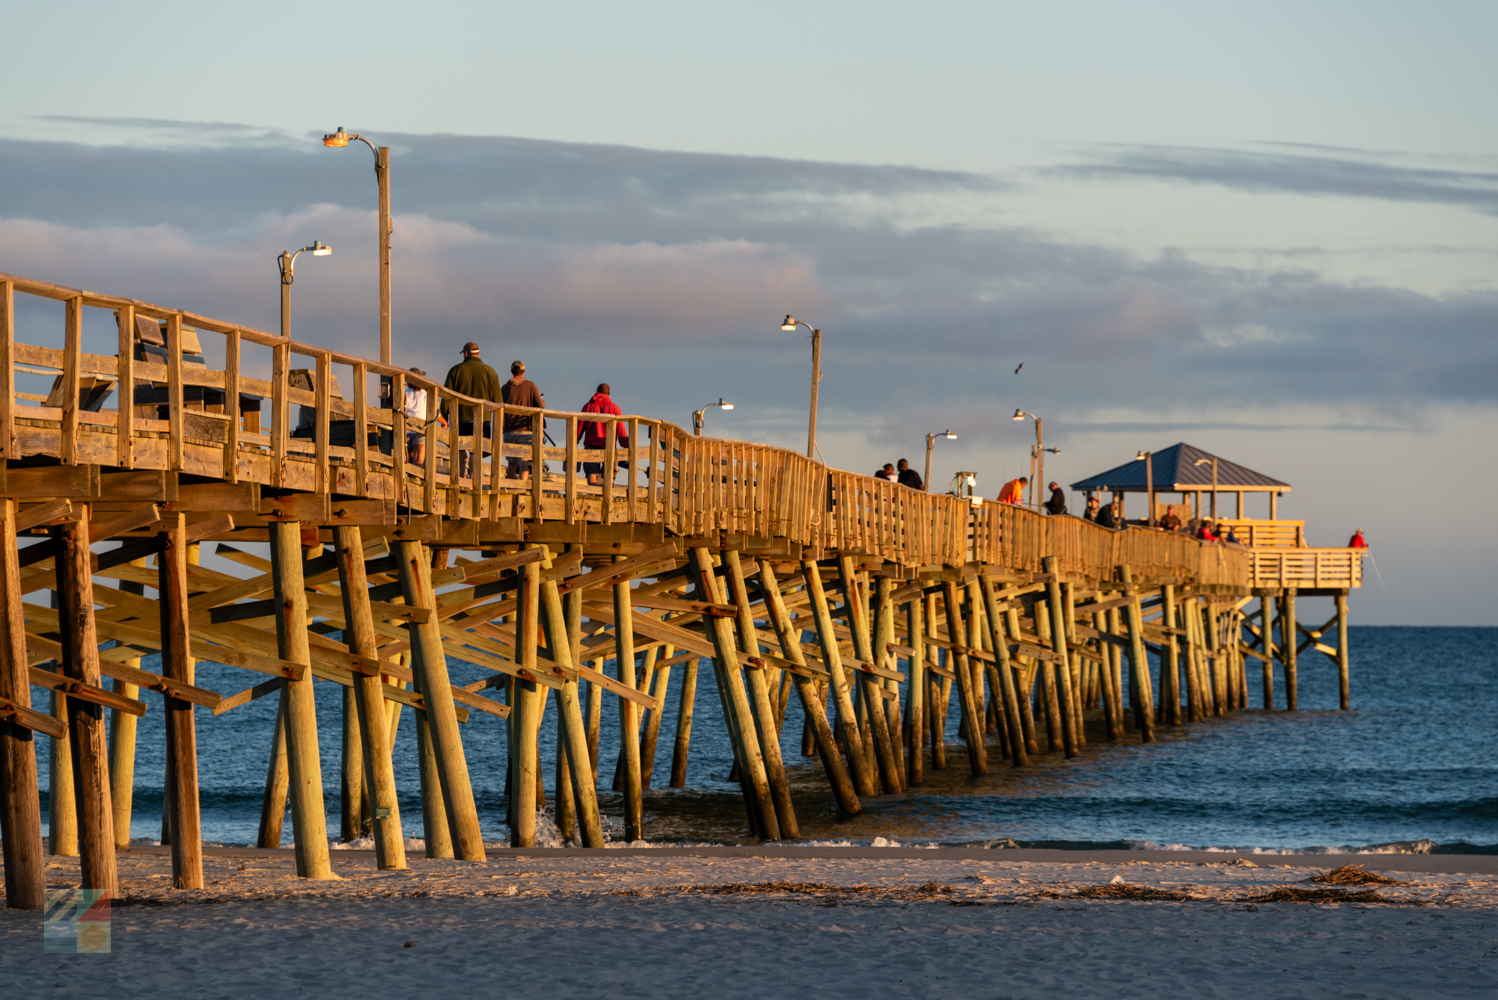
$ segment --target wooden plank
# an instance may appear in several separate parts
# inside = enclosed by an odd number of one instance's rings
[[[14,723],[25,727],[33,731],[43,733],[55,739],[62,740],[67,736],[67,728],[62,721],[51,716],[19,705],[10,699],[0,696],[0,720]]]
[[[15,531],[19,533],[40,525],[47,524],[67,517],[72,511],[72,501],[65,499],[60,499],[37,505],[15,516]]]
[[[282,682],[277,678],[273,678],[230,696],[222,698],[217,705],[212,706],[212,714],[217,716],[249,702],[273,693],[278,693]]]
[[[289,433],[288,381],[289,373],[289,349],[284,345],[277,345],[273,350],[272,372],[271,457],[270,485],[280,487],[285,483]]]
[[[49,500],[62,497],[87,498],[94,496],[98,485],[98,476],[96,467],[60,465],[9,469],[7,475],[5,495],[19,499],[44,499]]]
[[[182,317],[179,311],[168,318],[166,335],[168,396],[170,435],[168,445],[168,466],[170,470],[179,471],[183,469],[185,434],[185,416],[183,402],[184,395],[182,376]]]
[[[161,521],[161,510],[154,504],[148,504],[122,516],[106,522],[91,523],[89,528],[90,542],[97,542],[110,539],[117,535],[142,529]]]
[[[190,524],[185,530],[185,544],[192,544],[217,535],[224,534],[234,530],[235,524],[233,517],[226,514],[218,517]]]
[[[317,399],[314,435],[315,477],[315,492],[325,494],[329,492],[330,474],[328,463],[332,392],[331,385],[331,356],[326,352],[320,352],[316,355],[315,390]]]
[[[355,477],[355,492],[362,496],[367,494],[369,478],[368,439],[368,408],[367,404],[368,366],[362,363],[353,366]],[[395,440],[393,451],[397,456],[404,443]]]
[[[242,426],[242,416],[240,408],[240,381],[241,347],[240,330],[234,329],[226,334],[224,383],[225,403],[225,412],[228,418],[223,445],[222,476],[225,481],[232,484],[238,482],[238,449]]]
[[[134,305],[126,305],[118,311],[118,349],[116,363],[117,386],[116,391],[116,463],[120,468],[129,469],[134,468],[134,348],[136,321]]]
[[[67,300],[65,311],[65,328],[62,385],[61,456],[62,464],[69,465],[78,464],[79,385],[80,373],[83,303],[80,296]]]
[[[639,570],[657,561],[678,556],[678,550],[675,544],[666,544],[650,550],[640,555],[620,563],[613,564],[590,573],[579,576],[558,585],[559,594],[564,595],[573,591],[591,589],[603,586],[611,586],[629,579]]]

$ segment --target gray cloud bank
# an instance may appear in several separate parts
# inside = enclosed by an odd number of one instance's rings
[[[1025,197],[1023,183],[968,173],[681,153],[508,138],[400,135],[383,137],[394,149],[396,323],[402,361],[440,367],[469,336],[550,367],[562,406],[600,379],[641,386],[637,409],[689,407],[750,386],[764,412],[803,405],[805,355],[798,336],[778,333],[777,319],[789,310],[827,327],[827,403],[875,434],[959,405],[992,414],[1017,405],[1073,411],[1321,403],[1360,410],[1415,411],[1434,403],[1492,404],[1498,391],[1498,296],[1488,291],[1432,297],[1397,288],[1337,283],[1309,271],[1212,268],[1179,253],[1148,257],[1059,238],[1040,229],[949,221],[1001,217],[1003,205]],[[140,297],[268,327],[275,323],[274,252],[320,238],[335,245],[335,255],[300,268],[295,294],[298,337],[370,352],[374,184],[367,149],[326,150],[311,140],[219,130],[214,144],[158,147],[0,141],[0,269]],[[1462,203],[1487,212],[1498,195],[1494,175],[1405,170],[1345,158],[1137,149],[1096,164],[1057,168],[1078,179],[1151,176],[1268,190]]]

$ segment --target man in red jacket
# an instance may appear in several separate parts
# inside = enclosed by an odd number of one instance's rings
[[[579,421],[578,439],[586,450],[601,450],[607,446],[606,435],[607,424],[602,421]],[[623,413],[610,397],[611,387],[606,383],[601,383],[581,412],[619,416]],[[582,462],[588,485],[601,485],[605,462]],[[616,424],[617,447],[627,448],[629,443],[628,433],[625,423],[621,421]],[[617,465],[621,468],[629,468],[629,462],[620,460]]]

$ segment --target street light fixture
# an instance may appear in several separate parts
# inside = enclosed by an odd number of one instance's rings
[[[1193,465],[1200,466],[1210,462],[1212,469],[1212,486],[1210,516],[1215,525],[1217,516],[1218,472],[1218,460],[1216,456],[1209,458],[1197,459]]]
[[[1035,421],[1036,433],[1036,443],[1032,448],[1032,480],[1030,489],[1031,507],[1038,510],[1039,506],[1038,498],[1044,477],[1044,455],[1047,450],[1054,454],[1060,454],[1060,449],[1046,449],[1043,444],[1043,419],[1017,408],[1012,419],[1019,422],[1028,417]]]
[[[1144,461],[1146,465],[1147,493],[1147,526],[1153,527],[1155,523],[1155,495],[1153,486],[1152,467],[1152,452],[1140,450],[1136,456],[1136,461]]]
[[[294,279],[294,266],[296,257],[305,251],[316,257],[332,255],[332,248],[317,241],[293,253],[283,251],[277,259],[281,277],[281,335],[286,338],[290,338],[290,304],[289,291]]]
[[[704,417],[706,409],[717,407],[726,410],[733,410],[735,405],[720,398],[717,402],[708,404],[702,408],[693,411],[694,435],[701,436],[703,428]]]
[[[391,238],[389,147],[376,147],[361,135],[346,132],[341,125],[336,132],[324,135],[323,142],[326,147],[341,148],[356,140],[362,142],[374,152],[378,194],[378,264],[380,359],[382,364],[392,365],[390,236]]]
[[[807,457],[815,458],[815,439],[818,408],[818,389],[821,376],[820,367],[820,348],[822,331],[787,314],[781,325],[782,331],[791,332],[804,325],[811,333],[812,345],[812,378],[811,383]]]
[[[926,438],[926,452],[924,488],[929,492],[931,474],[932,456],[935,439],[944,438],[951,440],[957,439],[957,434],[948,429],[937,434],[927,433]]]

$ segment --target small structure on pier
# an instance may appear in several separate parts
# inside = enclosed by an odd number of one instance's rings
[[[1234,493],[1235,519],[1245,519],[1245,493],[1260,493],[1268,495],[1268,520],[1276,520],[1278,496],[1291,491],[1291,485],[1182,442],[1160,451],[1146,453],[1148,461],[1137,459],[1071,484],[1071,489],[1088,494],[1107,492],[1122,497],[1129,493],[1149,494],[1155,506],[1152,517],[1157,520],[1163,512],[1163,501],[1158,499],[1160,493],[1179,493],[1181,505],[1191,504],[1191,519],[1207,516],[1217,519],[1217,494]],[[1203,494],[1211,496],[1210,507],[1203,508]]]

